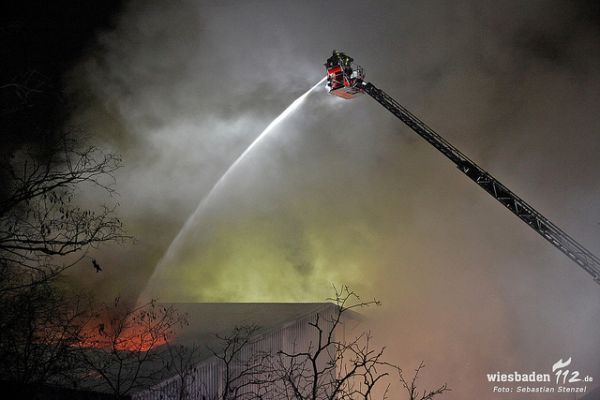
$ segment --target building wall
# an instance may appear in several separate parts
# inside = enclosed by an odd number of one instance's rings
[[[327,305],[322,309],[275,328],[259,336],[250,344],[244,347],[240,354],[240,361],[234,368],[244,368],[245,364],[261,354],[269,354],[275,357],[279,351],[291,353],[313,349],[317,342],[318,336],[317,330],[308,323],[314,323],[318,313],[321,328],[327,333],[331,327],[331,316],[335,309],[333,305]],[[214,356],[197,364],[186,378],[182,388],[182,379],[179,375],[172,377],[149,389],[132,395],[132,400],[204,400],[229,399],[223,393],[225,380],[224,375],[225,369],[222,361]],[[265,386],[249,385],[237,399],[244,400],[252,398],[251,393],[257,394],[260,389],[264,391],[262,398],[267,399],[276,399],[281,398],[282,385],[271,384],[265,390]],[[323,367],[328,361],[328,356],[324,354],[321,358],[319,367]]]

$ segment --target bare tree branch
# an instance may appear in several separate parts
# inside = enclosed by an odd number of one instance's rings
[[[218,348],[209,348],[214,357],[221,362],[223,370],[223,390],[217,400],[247,400],[260,399],[267,385],[272,384],[273,380],[270,376],[269,361],[271,354],[257,349],[255,345],[259,342],[256,337],[260,328],[252,324],[235,328],[231,334],[224,336],[217,335],[219,342]]]
[[[89,301],[80,295],[67,295],[47,282],[24,288],[11,297],[0,296],[0,305],[3,311],[0,315],[0,376],[6,381],[17,382],[25,386],[61,381],[79,367],[72,346],[76,345],[83,337],[83,330],[87,321],[86,317],[89,313]]]
[[[383,360],[384,349],[373,350],[371,344],[371,335],[366,332],[348,340],[340,336],[340,329],[344,324],[344,319],[352,310],[379,304],[378,300],[362,301],[356,293],[345,286],[339,289],[334,287],[336,295],[329,300],[334,304],[333,311],[317,314],[310,324],[314,331],[314,339],[307,348],[300,351],[280,351],[276,362],[278,374],[282,384],[281,398],[300,400],[339,399],[372,399],[374,389],[390,374],[386,371],[391,365]]]
[[[86,208],[80,204],[79,195],[84,189],[114,196],[114,173],[121,165],[120,159],[114,155],[105,153],[94,147],[80,148],[76,140],[66,136],[43,157],[26,150],[13,155],[9,160],[0,161],[0,171],[7,181],[0,196],[0,277],[5,276],[12,278],[9,285],[0,284],[0,292],[55,278],[63,271],[75,265],[74,260],[82,260],[88,250],[107,242],[122,242],[130,238],[124,233],[122,221],[116,216],[117,202],[109,206],[100,200]]]
[[[148,387],[157,382],[159,378],[164,377],[163,362],[169,352],[166,344],[173,334],[175,328],[187,324],[187,318],[171,306],[158,306],[154,300],[138,306],[129,307],[121,302],[120,298],[116,298],[113,304],[105,304],[100,307],[92,329],[88,331],[85,338],[80,344],[81,349],[79,353],[83,362],[83,373],[94,388],[108,387],[117,398],[124,396],[135,390]],[[95,376],[97,380],[90,379]]]
[[[422,361],[416,369],[413,376],[410,380],[410,382],[405,378],[401,369],[398,369],[399,379],[402,386],[406,391],[408,395],[408,400],[430,400],[437,396],[442,394],[447,391],[452,390],[447,387],[447,384],[444,384],[432,390],[424,390],[420,392],[417,387],[417,380],[422,370],[425,366]]]

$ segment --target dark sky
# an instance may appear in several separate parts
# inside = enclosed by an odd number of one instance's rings
[[[380,296],[384,304],[375,317],[375,331],[402,365],[412,365],[425,358],[431,380],[447,380],[455,390],[446,398],[463,399],[476,392],[493,399],[483,378],[486,371],[544,369],[560,358],[572,356],[580,370],[600,378],[600,292],[590,277],[464,177],[444,158],[369,97],[343,103],[318,90],[241,163],[186,231],[177,254],[156,267],[174,237],[224,171],[280,112],[324,75],[322,64],[333,48],[346,51],[365,67],[368,80],[385,90],[491,173],[595,253],[600,253],[600,117],[600,8],[596,2],[524,1],[399,2],[395,1],[262,1],[99,2],[92,6],[54,3],[49,9],[35,7],[4,23],[10,63],[2,65],[12,74],[23,66],[44,71],[61,93],[61,110],[41,113],[83,130],[95,143],[123,154],[125,166],[117,176],[120,212],[137,242],[131,246],[99,250],[96,256],[106,268],[103,274],[75,274],[76,281],[106,297],[121,293],[133,298],[143,291],[166,301],[320,301],[329,294],[330,282],[351,284],[366,297]]]
[[[18,143],[41,141],[43,137],[51,135],[52,129],[64,122],[68,114],[67,99],[62,95],[65,85],[64,76],[80,59],[86,50],[93,45],[97,33],[109,27],[112,14],[118,11],[119,2],[115,1],[100,2],[94,7],[78,2],[66,1],[47,2],[35,1],[3,2],[0,18],[0,51],[2,84],[19,83],[27,83],[32,88],[41,90],[31,94],[25,112],[13,114],[3,118],[3,128],[2,142],[4,148],[14,146]],[[3,87],[2,94],[4,104],[16,104],[15,91],[8,87]],[[11,123],[10,128],[5,123]]]

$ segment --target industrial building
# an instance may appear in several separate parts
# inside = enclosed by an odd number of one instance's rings
[[[331,316],[336,314],[336,306],[331,303],[206,303],[202,304],[177,304],[177,309],[188,314],[190,324],[178,338],[178,343],[189,348],[196,347],[198,353],[194,362],[186,371],[178,371],[150,388],[133,394],[132,400],[192,399],[196,400],[219,399],[227,398],[248,399],[260,393],[261,397],[266,399],[275,398],[275,391],[283,389],[275,383],[267,385],[252,383],[268,380],[270,372],[265,368],[256,374],[248,372],[251,364],[256,363],[259,356],[268,354],[275,356],[281,351],[291,353],[314,349],[318,341],[318,331],[312,324],[318,319],[320,328],[326,333],[332,326]],[[222,350],[223,338],[231,334],[236,328],[255,326],[254,335],[241,350],[227,370],[225,363],[214,354]],[[333,360],[325,355],[319,361],[322,366]],[[341,331],[347,329],[346,324],[341,324]],[[346,334],[336,330],[337,336]],[[231,397],[224,396],[228,389]],[[357,320],[355,313],[352,320]]]

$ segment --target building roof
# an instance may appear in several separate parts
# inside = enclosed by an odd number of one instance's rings
[[[312,315],[335,309],[334,303],[162,303],[163,306],[172,306],[178,311],[187,315],[188,324],[177,331],[172,343],[179,344],[189,348],[194,346],[193,363],[200,363],[210,358],[214,355],[211,349],[219,353],[223,344],[219,337],[231,336],[235,328],[250,326],[257,326],[256,336],[278,329]],[[90,385],[100,392],[108,391],[108,388],[103,386],[103,382],[89,379],[82,386]],[[164,369],[157,381],[158,382],[173,376],[174,372]],[[143,369],[156,366],[151,363],[142,367]]]
[[[181,312],[187,314],[189,325],[184,327],[177,335],[176,342],[186,345],[194,343],[203,347],[218,343],[217,335],[223,336],[231,334],[236,327],[251,326],[257,326],[259,334],[278,328],[307,316],[321,312],[336,306],[331,303],[168,303]]]

